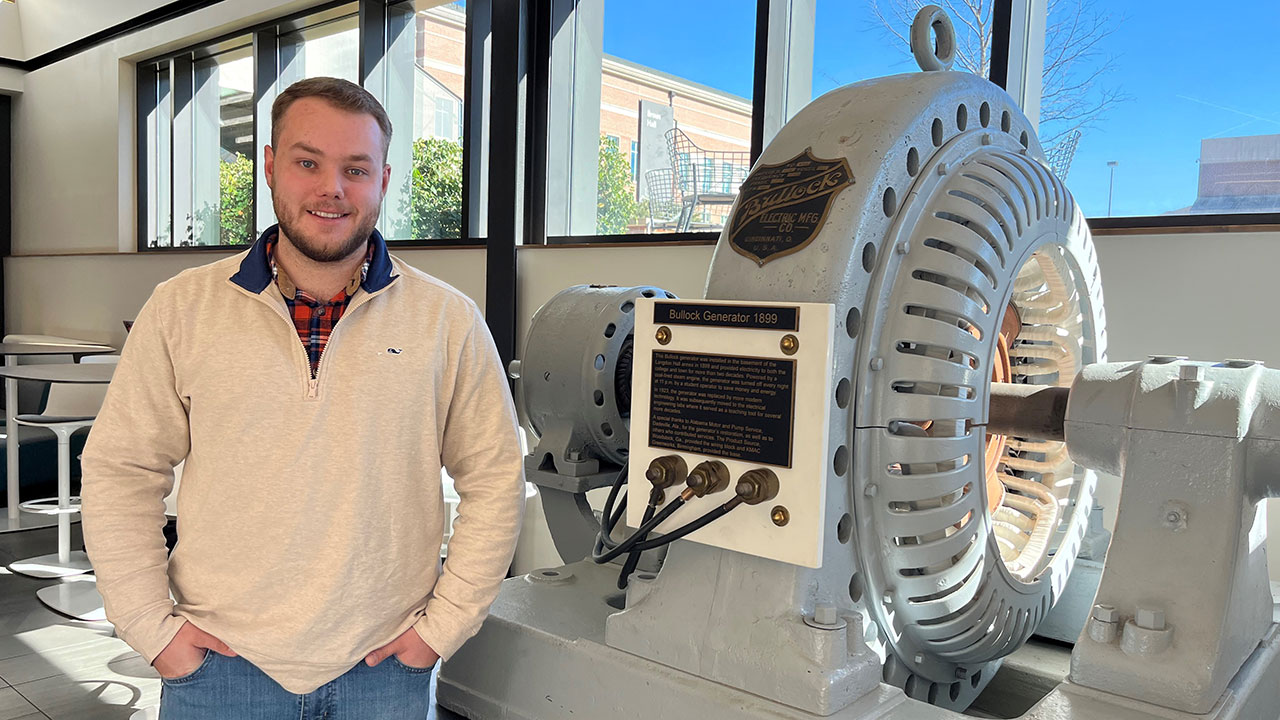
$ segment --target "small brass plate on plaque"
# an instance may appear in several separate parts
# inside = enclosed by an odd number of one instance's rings
[[[823,225],[836,196],[855,182],[846,158],[821,159],[814,156],[810,147],[785,163],[772,165],[762,164],[755,168],[741,186],[740,199],[730,223],[729,243],[735,251],[751,259],[761,266],[772,260],[801,250],[814,239]]]

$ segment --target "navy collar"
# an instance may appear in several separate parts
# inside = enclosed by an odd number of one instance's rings
[[[262,293],[272,282],[272,274],[266,251],[266,239],[278,233],[278,225],[273,225],[264,231],[251,248],[240,265],[238,271],[229,279],[235,284],[254,294]],[[374,293],[387,287],[396,276],[392,274],[392,265],[386,243],[376,228],[371,234],[370,239],[373,249],[368,271],[360,286],[368,293]]]

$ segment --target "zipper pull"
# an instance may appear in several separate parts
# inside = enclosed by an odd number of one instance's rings
[[[312,378],[308,380],[308,388],[307,399],[316,399],[318,387],[318,378]]]

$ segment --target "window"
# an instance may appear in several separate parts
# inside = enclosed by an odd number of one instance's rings
[[[389,5],[387,15],[387,47],[382,76],[385,89],[382,99],[395,128],[391,150],[392,180],[384,206],[380,227],[388,240],[463,238],[463,116],[467,82],[465,54],[466,14],[462,3],[442,3],[437,0],[412,0]]]
[[[308,77],[331,76],[359,83],[361,77],[361,48],[371,43],[383,53],[366,53],[365,86],[385,104],[395,129],[388,158],[394,173],[378,226],[390,241],[462,238],[463,158],[466,13],[463,4],[424,0],[361,0],[310,11],[138,64],[139,172],[139,245],[143,248],[244,245],[275,222],[270,194],[261,166],[261,147],[270,142],[270,106],[279,93],[295,82]],[[359,17],[385,18],[386,27],[361,27]]]
[[[188,221],[186,239],[194,245],[219,245],[242,244],[252,241],[253,136],[252,69],[251,49],[245,37],[246,44],[206,58],[197,59],[194,64],[195,87],[191,130],[193,139],[193,218]]]
[[[335,9],[303,18],[297,24],[299,28],[280,34],[278,42],[279,69],[276,84],[277,91],[281,91],[299,80],[314,77],[336,77],[358,83],[358,52],[359,38],[356,8],[350,4]]]
[[[1201,6],[1143,1],[1114,6],[1081,0],[1055,0],[1048,5],[1039,120],[1040,137],[1051,166],[1066,182],[1089,218],[1146,218],[1141,225],[1196,224],[1196,216],[1233,214],[1238,218],[1213,220],[1218,223],[1247,221],[1247,214],[1280,214],[1280,82],[1273,73],[1246,71],[1273,66],[1272,50],[1267,45],[1239,41],[1239,18],[1248,18],[1251,25],[1266,27],[1280,23],[1280,5],[1270,0],[1250,0],[1232,5],[1230,12],[1205,12]],[[1158,28],[1149,22],[1159,17]]]
[[[728,2],[693,3],[670,0],[581,0],[576,3],[550,4],[549,73],[546,128],[545,236],[562,240],[576,236],[602,236],[654,232],[719,231],[736,194],[738,182],[720,177],[723,164],[749,166],[752,130],[756,3]],[[675,179],[681,203],[689,209],[677,223],[657,222],[651,216],[646,183],[665,174]],[[717,29],[711,41],[706,28]]]
[[[156,247],[169,247],[173,246],[171,205],[172,193],[171,170],[172,145],[171,134],[173,101],[169,70],[169,65],[144,65],[139,72],[140,132],[140,148],[139,169],[145,169],[145,177],[154,178],[144,193],[140,193],[139,223],[147,237],[152,238]]]
[[[789,17],[775,12],[773,17],[789,31],[784,42],[775,36],[770,38],[770,60],[785,78],[767,98],[765,138],[766,142],[809,101],[839,87],[877,77],[921,71],[910,51],[909,39],[910,27],[917,11],[927,3],[912,0],[795,0]],[[953,68],[988,78],[991,66],[996,0],[970,0],[963,3],[942,3],[952,16],[957,34],[957,57]]]

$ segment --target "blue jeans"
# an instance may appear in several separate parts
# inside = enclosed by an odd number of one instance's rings
[[[240,657],[228,657],[209,651],[202,663],[193,673],[174,679],[162,679],[160,720],[427,720],[431,704],[431,668],[422,669],[406,666],[393,655],[371,669],[362,661],[336,679],[305,695],[290,693],[251,663]]]

